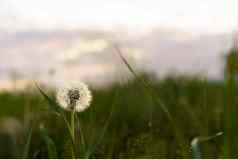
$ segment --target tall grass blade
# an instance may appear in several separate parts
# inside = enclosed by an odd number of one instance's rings
[[[32,159],[36,159],[40,153],[40,150],[36,150],[38,151],[34,152]]]
[[[47,101],[52,111],[60,117],[61,117],[66,126],[68,132],[70,136],[70,140],[74,151],[74,155],[76,155],[76,148],[74,138],[74,133],[71,128],[71,126],[68,120],[67,119],[63,109],[59,106],[57,102],[56,102],[47,95],[36,83],[37,90],[38,89],[43,96]]]
[[[32,126],[29,130],[28,134],[27,135],[27,139],[24,149],[22,159],[28,159],[29,158],[30,146],[32,137],[32,133],[33,129]]]
[[[120,50],[116,45],[115,47],[116,51],[121,59],[127,67],[131,73],[135,76],[135,78],[139,80],[141,83],[146,89],[149,93],[150,97],[152,93],[152,89],[148,82],[144,80],[144,79],[137,75],[137,74],[132,67],[125,58],[122,54]],[[162,101],[157,98],[156,100],[158,104],[159,104],[166,115],[169,119],[170,120],[172,121],[173,120],[171,115],[169,111]]]
[[[238,97],[237,82],[237,76],[233,75],[229,75],[231,76],[226,77],[225,97],[224,114],[224,134],[225,132],[224,141],[224,159],[237,158],[238,158],[238,152],[237,154],[238,144],[238,140],[237,136],[238,128],[238,124],[237,119],[238,109],[237,104],[238,106],[238,100],[237,95]]]
[[[59,107],[57,102],[56,102],[47,95],[38,85],[39,84],[35,84],[37,89],[38,89],[42,96],[46,99],[50,106],[51,110],[52,110],[56,113],[58,114],[58,113],[62,114],[63,112],[63,110]]]
[[[113,115],[113,111],[115,104],[115,102],[118,96],[118,91],[116,91],[112,101],[110,113],[107,120],[106,119],[106,123],[105,123],[103,128],[97,140],[96,139],[96,143],[95,143],[90,147],[86,153],[85,158],[83,159],[89,159],[91,156],[95,151],[98,146],[102,141],[104,137],[110,123]]]
[[[134,77],[138,79],[141,84],[145,89],[146,90],[145,92],[151,97],[152,101],[153,101],[160,106],[164,114],[165,114],[169,121],[173,129],[176,139],[178,142],[183,151],[182,154],[184,159],[188,158],[188,151],[189,147],[183,139],[182,134],[180,130],[177,126],[174,119],[173,118],[167,107],[165,105],[161,100],[160,98],[156,97],[155,97],[153,88],[152,87],[149,83],[142,78],[138,76],[136,72],[126,59],[122,54],[119,48],[115,45],[114,46],[114,47],[117,53],[123,62],[127,67],[129,70],[134,76]]]
[[[57,152],[55,144],[51,138],[49,136],[46,129],[42,126],[40,128],[40,132],[43,139],[46,145],[48,153],[48,159],[55,159],[59,158],[57,156]]]

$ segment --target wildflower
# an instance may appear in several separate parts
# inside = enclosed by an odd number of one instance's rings
[[[92,98],[92,96],[90,90],[89,90],[87,85],[83,83],[78,83],[76,84],[72,84],[66,87],[62,88],[60,88],[57,92],[57,100],[60,106],[65,109],[71,111],[81,112],[88,108],[90,105]]]

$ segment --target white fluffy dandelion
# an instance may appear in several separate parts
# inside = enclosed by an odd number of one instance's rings
[[[81,112],[88,108],[90,105],[92,98],[92,96],[90,90],[89,90],[87,85],[83,83],[73,83],[75,84],[71,84],[63,88],[58,89],[57,94],[57,100],[60,106],[65,109],[71,111]]]

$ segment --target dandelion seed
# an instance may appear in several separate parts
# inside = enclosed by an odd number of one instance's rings
[[[81,112],[88,108],[90,105],[92,98],[92,96],[90,90],[89,90],[87,85],[83,83],[79,83],[75,84],[75,83],[63,88],[60,88],[57,92],[57,100],[60,106],[65,109],[71,111]]]

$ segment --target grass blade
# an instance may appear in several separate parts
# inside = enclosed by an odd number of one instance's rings
[[[152,91],[151,87],[144,79],[137,75],[137,74],[132,67],[125,58],[122,54],[120,50],[116,45],[115,47],[116,51],[121,59],[122,59],[123,63],[126,65],[129,70],[135,77],[135,78],[139,80],[147,90],[147,92],[148,90],[150,97],[152,93],[150,92]],[[162,101],[157,99],[156,100],[157,102],[161,107],[164,112],[170,120],[173,120],[171,115],[169,111]]]
[[[95,144],[93,144],[91,148],[88,149],[90,150],[88,150],[84,159],[89,159],[92,154],[93,154],[98,146],[102,141],[104,137],[108,127],[112,118],[113,114],[113,110],[115,103],[116,100],[118,96],[118,91],[116,91],[114,96],[113,99],[111,106],[111,110],[107,120],[106,119],[106,123],[105,123],[101,132]]]
[[[200,148],[200,143],[209,141],[213,139],[222,135],[223,135],[223,132],[220,132],[216,134],[211,136],[205,137],[197,137],[192,140],[191,144],[192,154],[194,159],[202,159],[202,156]]]
[[[34,152],[32,159],[36,159],[40,153],[40,150],[36,150],[38,151]]]
[[[30,147],[32,136],[33,127],[32,129],[32,126],[29,130],[28,134],[27,135],[27,141],[24,148],[22,159],[28,159],[29,157]]]
[[[133,68],[128,62],[124,56],[122,54],[119,48],[115,45],[114,46],[114,47],[117,53],[123,62],[127,67],[132,74],[133,74],[136,79],[138,79],[141,84],[145,89],[147,91],[145,91],[152,100],[153,101],[158,105],[159,105],[163,112],[165,114],[169,121],[173,129],[176,139],[178,142],[183,151],[182,150],[183,158],[187,159],[188,157],[189,147],[183,139],[182,134],[182,133],[176,124],[175,120],[173,118],[168,109],[165,105],[161,100],[160,98],[156,97],[155,97],[153,88],[151,87],[149,83],[139,76],[138,76],[136,72]]]
[[[57,156],[57,152],[55,144],[51,138],[49,136],[46,129],[42,126],[40,128],[40,132],[43,139],[46,145],[48,153],[48,158],[51,159],[55,159],[59,158]]]
[[[68,132],[70,136],[70,140],[74,151],[75,156],[76,154],[76,150],[74,138],[74,133],[71,128],[71,126],[67,119],[63,109],[59,106],[57,102],[56,102],[47,95],[36,83],[37,90],[38,89],[42,95],[47,101],[52,111],[58,115],[60,117],[61,117],[66,126]]]
[[[59,107],[57,102],[56,102],[47,95],[38,85],[39,84],[35,84],[37,89],[38,89],[42,96],[46,99],[49,104],[51,109],[56,113],[58,114],[58,113],[62,114],[63,110]]]

